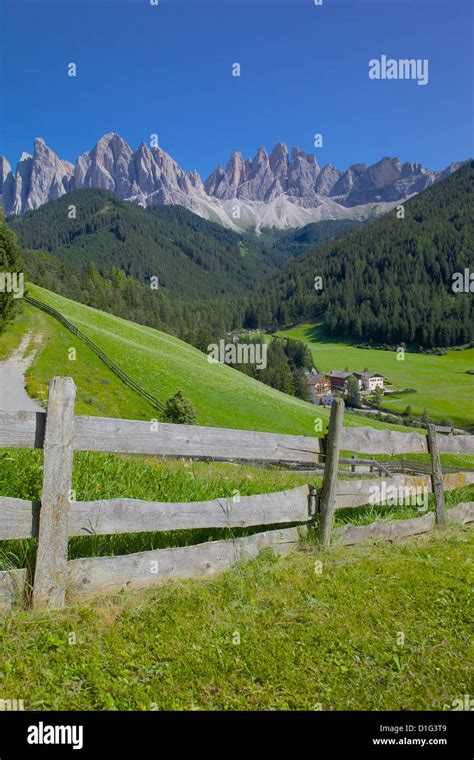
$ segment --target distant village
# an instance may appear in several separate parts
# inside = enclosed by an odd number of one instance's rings
[[[341,371],[332,370],[326,373],[320,373],[314,368],[309,372],[305,372],[305,381],[309,388],[312,402],[321,405],[330,405],[335,394],[347,394],[348,390],[348,382],[351,377],[355,378],[358,382],[361,396],[373,394],[378,388],[384,393],[384,376],[366,371],[359,372]]]
[[[323,373],[313,367],[310,371],[304,371],[304,380],[309,390],[311,402],[318,405],[330,406],[335,395],[347,395],[349,391],[349,380],[353,378],[357,380],[362,407],[368,409],[370,405],[363,402],[371,395],[378,393],[382,395],[394,393],[395,390],[383,375],[366,370],[352,372],[348,370],[343,371],[335,370]],[[244,332],[236,331],[227,332],[227,337],[231,339],[234,344],[245,338],[259,338],[267,331],[256,328],[257,329],[249,329]]]

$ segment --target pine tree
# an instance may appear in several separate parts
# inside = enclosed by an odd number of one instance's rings
[[[375,390],[374,394],[373,401],[376,407],[379,407],[382,401],[384,395],[382,389],[378,386]]]
[[[360,389],[359,382],[354,376],[350,376],[347,381],[347,391],[346,402],[348,406],[356,408],[360,408],[361,404]]]
[[[306,401],[310,401],[310,393],[308,385],[305,381],[303,369],[299,368],[295,368],[292,373],[293,387],[295,396],[302,399]]]
[[[163,418],[163,421],[178,424],[188,424],[192,425],[196,422],[197,416],[196,411],[192,404],[184,398],[180,389],[175,395],[166,402]]]
[[[0,210],[0,334],[4,329],[7,322],[13,318],[19,299],[15,298],[8,280],[14,277],[18,286],[21,277],[24,277],[19,249],[16,242],[16,238],[14,234],[7,226]]]

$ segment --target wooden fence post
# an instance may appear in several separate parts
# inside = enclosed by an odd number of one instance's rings
[[[344,399],[336,398],[332,403],[328,430],[328,434],[325,440],[325,449],[326,457],[320,501],[320,519],[319,534],[320,540],[325,548],[329,547],[335,503],[339,462],[340,446],[344,412]]]
[[[434,425],[428,425],[428,441],[431,458],[431,475],[432,487],[435,499],[436,521],[439,526],[446,526],[447,521],[446,512],[443,479],[436,429]]]
[[[50,383],[44,443],[43,487],[40,514],[39,534],[32,602],[34,608],[46,607],[52,609],[58,609],[64,606],[67,577],[68,545],[68,527],[70,504],[70,495],[73,461],[74,407],[76,387],[71,377],[56,377]]]

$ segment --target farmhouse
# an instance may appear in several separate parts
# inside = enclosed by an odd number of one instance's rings
[[[358,379],[360,388],[365,391],[372,392],[376,390],[376,388],[384,389],[384,377],[377,373],[371,373],[367,371],[362,372],[354,372],[353,375]]]
[[[311,372],[305,373],[305,381],[310,389],[311,399],[313,403],[320,404],[332,399],[332,395],[336,392],[344,394],[347,393],[347,383],[350,377],[355,377],[359,383],[359,387],[362,393],[372,393],[378,388],[384,391],[384,376],[366,371],[360,372],[341,371],[333,370],[327,373],[319,373],[313,368]]]
[[[323,373],[318,373],[313,367],[312,371],[305,374],[305,381],[309,387],[312,403],[320,403],[320,399],[331,395],[331,385],[328,376]]]
[[[346,371],[338,371],[332,370],[327,374],[332,392],[337,391],[344,393],[347,391],[347,382],[353,373]]]

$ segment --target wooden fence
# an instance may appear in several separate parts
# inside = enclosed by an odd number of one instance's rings
[[[347,544],[378,537],[390,539],[432,530],[436,516],[430,512],[417,519],[332,529],[334,510],[386,501],[387,484],[399,488],[434,490],[437,524],[445,525],[444,489],[457,488],[474,482],[474,473],[454,472],[442,476],[439,453],[474,453],[474,436],[438,436],[432,428],[427,435],[362,428],[342,428],[344,401],[336,399],[331,409],[328,434],[322,438],[207,427],[78,416],[74,415],[75,385],[71,378],[56,378],[51,381],[47,413],[0,411],[0,447],[44,448],[43,485],[41,503],[0,496],[0,540],[39,538],[33,579],[29,578],[26,568],[0,572],[0,607],[11,607],[19,598],[35,607],[60,608],[65,604],[66,590],[74,596],[152,583],[160,580],[209,575],[242,559],[256,556],[264,547],[284,555],[297,544],[302,530],[317,520],[321,544],[327,548],[332,540]],[[325,459],[322,489],[309,485],[280,492],[188,503],[163,503],[124,498],[87,502],[71,500],[71,485],[74,450],[156,455],[160,456],[312,466],[320,457]],[[272,529],[245,537],[112,557],[100,557],[68,561],[68,539],[72,536],[113,534],[203,528],[240,528],[272,525]],[[431,453],[431,473],[417,475],[397,474],[363,480],[340,480],[340,450],[366,454]],[[460,523],[474,520],[474,510],[469,505],[450,511]],[[29,600],[27,589],[33,587]]]
[[[94,342],[61,313],[52,307],[28,295],[24,295],[24,300],[33,306],[43,311],[56,319],[72,333],[78,337],[90,347],[91,349],[103,362],[121,381],[162,413],[165,409],[165,404],[138,384],[131,378],[103,352],[95,342]]]

